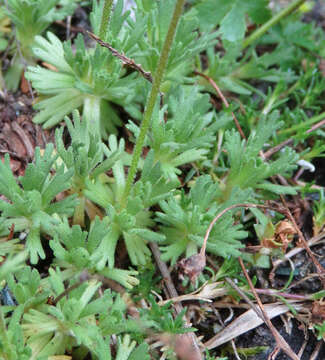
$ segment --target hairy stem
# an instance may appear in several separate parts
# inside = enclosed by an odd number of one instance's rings
[[[106,40],[107,31],[111,13],[113,2],[113,0],[105,0],[101,21],[100,27],[99,36],[101,39]]]
[[[168,30],[162,50],[157,68],[154,76],[152,88],[147,100],[139,135],[137,139],[132,158],[132,160],[127,179],[122,201],[122,205],[125,206],[135,177],[139,160],[141,155],[145,137],[148,131],[152,115],[159,93],[160,85],[162,81],[171,48],[176,31],[177,25],[181,16],[183,7],[185,0],[177,0],[172,18]]]
[[[287,7],[274,16],[268,21],[255,31],[247,38],[244,40],[243,44],[242,49],[244,49],[250,45],[259,38],[266,33],[269,29],[270,28],[277,23],[282,19],[287,16],[295,10],[302,4],[307,0],[295,0]]]

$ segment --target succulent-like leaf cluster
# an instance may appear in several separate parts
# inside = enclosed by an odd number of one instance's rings
[[[40,35],[49,27],[51,23],[57,20],[61,20],[73,13],[77,5],[75,1],[59,0],[8,0],[6,3],[6,12],[15,28],[15,40],[13,48],[14,54],[14,62],[6,74],[5,77],[6,86],[11,90],[17,90],[19,83],[22,70],[28,65],[35,64],[32,48],[35,44],[34,42],[35,36]]]
[[[10,167],[9,156],[6,156],[4,164],[0,160],[0,191],[6,198],[6,200],[0,199],[0,207],[1,215],[5,223],[1,235],[8,234],[13,223],[15,231],[27,231],[27,235],[26,242],[27,248],[30,253],[31,261],[34,264],[38,262],[38,257],[45,258],[45,253],[41,243],[40,235],[45,234],[53,235],[55,227],[58,225],[60,217],[68,216],[72,215],[76,204],[75,200],[75,196],[69,196],[62,200],[54,202],[56,196],[63,191],[69,188],[73,170],[65,170],[63,165],[59,166],[54,175],[50,172],[59,155],[54,155],[54,148],[53,144],[48,144],[42,156],[39,147],[35,152],[35,162],[28,165],[25,172],[24,176],[20,177],[17,181],[12,172]]]

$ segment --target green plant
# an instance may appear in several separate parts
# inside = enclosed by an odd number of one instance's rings
[[[297,154],[292,149],[288,148],[284,149],[276,160],[267,162],[258,155],[262,150],[264,145],[281,125],[277,120],[278,116],[275,111],[268,119],[264,118],[259,119],[256,130],[251,133],[247,141],[241,140],[239,134],[233,130],[225,133],[225,147],[227,151],[227,156],[229,164],[229,172],[224,182],[223,195],[224,199],[227,199],[233,188],[237,186],[242,189],[251,188],[264,190],[276,193],[286,193],[295,194],[294,188],[269,183],[266,179],[279,174],[285,176],[289,174],[296,168],[296,163],[298,159]]]
[[[39,67],[30,67],[25,77],[31,80],[34,87],[41,93],[48,96],[35,106],[41,112],[33,119],[37,123],[43,123],[46,128],[54,126],[74,110],[82,107],[83,118],[88,121],[88,130],[94,134],[102,134],[105,138],[108,133],[116,133],[116,126],[122,123],[109,102],[114,102],[120,105],[126,105],[130,103],[135,95],[135,90],[138,82],[133,74],[123,77],[123,70],[119,61],[102,48],[86,50],[82,35],[79,35],[76,41],[77,53],[73,54],[71,44],[67,43],[63,46],[60,40],[52,33],[47,33],[48,40],[37,36],[35,42],[37,46],[34,50],[42,60],[48,62],[57,68],[58,72]]]
[[[269,20],[271,16],[271,12],[268,6],[268,1],[264,0],[257,2],[251,0],[241,3],[237,0],[231,0],[227,2],[220,0],[199,0],[195,2],[194,9],[197,10],[200,27],[203,31],[208,31],[214,28],[218,25],[220,25],[220,32],[222,36],[222,39],[234,42],[244,38],[247,27],[247,23],[245,18],[248,14],[255,24],[259,25]],[[220,9],[216,16],[214,12],[216,6]]]
[[[69,188],[71,178],[73,174],[73,169],[65,171],[63,165],[58,168],[54,174],[50,172],[58,156],[53,154],[54,149],[53,144],[48,144],[42,156],[39,147],[35,152],[35,163],[31,163],[26,167],[25,175],[16,180],[10,168],[9,156],[6,156],[3,164],[0,160],[0,192],[6,197],[7,201],[0,200],[1,217],[5,220],[2,226],[2,235],[9,233],[9,228],[14,224],[15,231],[27,231],[26,246],[30,254],[30,259],[33,264],[37,263],[39,257],[45,259],[45,254],[42,246],[40,237],[42,233],[52,235],[55,228],[60,222],[60,216],[64,217],[72,215],[76,205],[75,196],[69,196],[60,201],[52,202],[58,194]]]
[[[165,236],[167,241],[165,245],[161,246],[163,261],[171,260],[173,265],[184,252],[187,257],[197,253],[198,247],[202,246],[204,235],[209,224],[217,213],[221,210],[237,202],[239,203],[248,199],[253,195],[250,191],[237,191],[240,189],[235,189],[230,199],[226,202],[222,204],[222,192],[218,184],[213,183],[210,177],[206,175],[198,178],[187,196],[182,192],[179,198],[174,197],[166,201],[159,202],[162,212],[156,212],[157,219],[161,224],[160,230]],[[246,237],[247,233],[243,230],[240,224],[234,226],[234,220],[230,212],[229,212],[219,220],[214,227],[207,244],[207,250],[212,253],[225,257],[229,255],[238,255],[241,253],[237,250],[243,246],[239,240]]]
[[[82,284],[62,297],[59,297],[65,290],[61,272],[57,270],[49,269],[49,276],[42,284],[38,272],[27,267],[16,274],[16,280],[12,275],[8,279],[9,285],[19,304],[15,309],[10,321],[7,333],[7,344],[9,352],[5,355],[9,359],[25,359],[46,359],[50,356],[64,354],[66,349],[70,349],[79,358],[84,358],[88,352],[99,359],[108,360],[112,358],[108,339],[101,327],[96,325],[96,318],[98,314],[112,311],[114,307],[113,295],[107,289],[101,298],[96,295],[101,284],[96,280],[91,280]],[[126,335],[118,341],[116,359],[122,360],[128,359],[136,345],[135,341],[131,341],[130,336]],[[146,347],[142,345],[140,352],[146,358]],[[53,304],[47,300],[52,297],[56,297]]]
[[[314,202],[313,211],[313,231],[314,235],[318,235],[322,230],[324,226],[325,220],[325,198],[323,189],[319,191],[319,200],[318,200]]]
[[[192,88],[190,92],[185,89],[180,88],[178,92],[173,96],[169,96],[168,103],[158,113],[158,109],[154,112],[151,124],[145,143],[154,154],[155,162],[160,162],[162,170],[166,178],[175,179],[177,175],[181,174],[180,166],[189,163],[206,158],[207,152],[213,147],[216,132],[221,125],[216,120],[216,116],[211,110],[211,106],[209,103],[209,96],[200,94],[197,88]],[[132,122],[128,127],[134,134],[136,139],[139,134],[139,128]],[[165,115],[168,112],[168,118],[166,122]]]
[[[101,140],[98,133],[93,134],[89,132],[87,121],[80,121],[79,113],[76,110],[73,114],[73,124],[68,117],[64,118],[67,125],[71,139],[71,144],[66,150],[63,139],[63,128],[56,130],[55,136],[57,153],[67,169],[73,169],[73,174],[69,191],[70,192],[77,195],[78,203],[75,209],[73,220],[74,224],[79,224],[84,226],[85,222],[85,212],[92,221],[96,212],[93,204],[87,198],[85,194],[90,185],[88,184],[99,182],[99,177],[110,169],[119,158],[123,155],[127,155],[124,151],[124,144],[123,139],[118,146],[115,136],[111,135],[109,139],[109,143],[113,151],[110,151]],[[107,157],[104,161],[105,153]]]
[[[7,37],[10,32],[10,19],[7,17],[3,8],[0,8],[0,51],[4,51],[7,47],[8,45],[8,41]]]
[[[72,52],[71,42],[62,43],[54,34],[48,32],[47,39],[38,36],[35,40],[35,46],[33,50],[36,56],[54,66],[58,71],[49,70],[38,66],[29,68],[26,75],[36,89],[46,97],[34,107],[40,111],[33,120],[37,123],[42,123],[46,128],[54,126],[75,109],[82,108],[83,117],[88,123],[89,131],[105,138],[108,134],[116,132],[116,127],[122,124],[117,113],[112,105],[114,103],[122,106],[132,112],[136,112],[137,108],[133,100],[143,81],[134,73],[127,75],[120,61],[105,49],[100,47],[86,49],[83,35],[79,34],[75,42],[76,52]],[[121,31],[124,17],[120,18],[123,5],[123,0],[118,0],[117,11],[113,12],[110,22],[111,36],[118,37]],[[93,30],[98,35],[102,8],[105,1],[101,1],[99,7],[95,1],[91,17]],[[135,38],[131,35],[127,40],[132,42]]]
[[[323,339],[325,331],[325,322],[324,322],[320,324],[314,324],[314,328],[317,332],[318,333],[317,338],[318,340]]]
[[[112,265],[103,267],[102,262],[103,253],[106,249],[107,238],[109,235],[109,227],[108,217],[101,221],[96,217],[90,228],[89,233],[82,231],[80,227],[75,224],[71,229],[67,222],[63,223],[57,228],[55,236],[50,242],[50,246],[54,253],[55,258],[54,262],[62,269],[67,269],[67,273],[72,277],[78,277],[86,270],[90,277],[94,274],[112,279],[120,283],[127,288],[132,288],[132,286],[138,284],[138,280],[132,275],[137,275],[137,271],[117,269]],[[115,255],[110,253],[108,255]]]
[[[191,332],[196,329],[189,327],[184,327],[184,320],[183,320],[186,310],[186,308],[182,311],[174,318],[170,310],[171,302],[164,305],[159,305],[154,301],[153,296],[149,296],[149,301],[151,305],[151,309],[143,309],[140,313],[143,320],[148,322],[155,331],[161,333],[177,334]]]
[[[170,181],[166,182],[162,174],[159,163],[154,164],[153,154],[149,154],[146,159],[142,169],[141,178],[133,185],[126,207],[123,203],[123,199],[126,183],[126,178],[122,160],[118,160],[112,168],[113,177],[103,177],[96,182],[89,185],[85,193],[88,198],[105,209],[109,219],[110,229],[101,246],[101,259],[98,261],[101,267],[108,261],[110,267],[114,266],[114,254],[117,241],[122,235],[132,264],[137,265],[146,263],[150,255],[150,251],[147,246],[148,241],[152,241],[161,242],[165,237],[150,229],[155,223],[151,217],[152,213],[149,208],[161,200],[170,196],[171,192],[177,185],[178,181]]]
[[[22,71],[27,64],[35,64],[35,62],[32,51],[32,47],[34,43],[35,36],[42,34],[54,20],[60,20],[73,13],[76,6],[75,1],[57,0],[8,0],[7,14],[15,28],[15,35],[16,41],[13,48],[15,60],[5,76],[6,86],[11,90],[15,91],[17,89]]]
[[[198,30],[199,22],[195,12],[190,11],[186,11],[180,18],[175,33],[173,41],[170,46],[168,59],[160,87],[162,91],[167,93],[174,84],[185,83],[190,81],[189,76],[194,69],[195,65],[194,60],[196,56],[209,47],[217,43],[217,32],[209,33],[205,31],[200,34],[200,41],[197,41],[199,35]],[[143,0],[138,0],[136,17],[137,21],[142,18],[147,32],[147,37],[140,37],[137,46],[137,51],[134,57],[143,67],[146,70],[154,74],[158,67],[158,63],[161,57],[163,46],[167,38],[167,32],[172,18],[172,14],[171,10],[175,4],[175,0],[168,0],[161,2],[150,2]]]

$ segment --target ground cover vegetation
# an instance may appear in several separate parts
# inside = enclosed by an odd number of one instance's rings
[[[46,359],[143,360],[152,359],[215,360],[280,358],[289,359],[322,358],[321,347],[325,335],[324,294],[325,183],[321,168],[325,151],[325,6],[318,1],[192,0],[79,1],[69,0],[0,0],[0,302],[0,360]],[[251,332],[262,324],[267,342],[252,341]],[[300,334],[293,343],[289,328],[295,327]],[[285,326],[275,323],[280,315]]]

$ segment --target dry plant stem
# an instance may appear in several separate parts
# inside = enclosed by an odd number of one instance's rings
[[[241,208],[239,207],[248,208],[259,208],[271,210],[283,213],[284,211],[281,210],[281,209],[269,206],[250,203],[246,203],[248,204],[238,204],[232,205],[226,208],[219,213],[211,222],[206,232],[200,252],[200,256],[205,256],[207,241],[214,225],[226,212],[235,208]]]
[[[277,345],[273,351],[272,351],[268,357],[268,360],[275,360],[281,349],[280,349]]]
[[[295,139],[291,138],[286,140],[281,143],[270,149],[264,153],[264,157],[267,158],[271,157],[272,155],[280,150],[284,147],[293,143]],[[306,134],[308,134],[320,128],[325,125],[325,119],[324,119],[319,122],[306,131]]]
[[[224,96],[220,89],[217,85],[213,79],[206,75],[200,72],[196,71],[194,71],[194,73],[206,79],[212,86],[218,94],[219,96],[226,108],[229,108],[229,104],[227,100]],[[246,140],[246,137],[233,111],[231,111],[232,116],[234,120],[236,126],[242,138]]]
[[[239,256],[238,260],[239,262],[246,279],[247,279],[250,288],[254,295],[261,312],[256,313],[260,316],[260,313],[262,313],[262,317],[264,321],[269,328],[276,341],[278,347],[286,353],[291,359],[295,360],[299,360],[299,358],[293,351],[280,334],[273,325],[271,321],[267,315],[264,309],[264,307],[259,297],[249,276],[247,272],[243,262],[241,258]]]
[[[292,282],[288,288],[287,288],[288,290],[296,287],[311,279],[318,278],[319,278],[319,274],[317,273],[312,273],[299,280],[295,282]],[[313,294],[310,294],[308,300],[314,300],[313,298]]]
[[[286,129],[280,130],[279,129],[278,134],[291,134],[310,125],[316,124],[325,119],[325,112],[321,112],[323,113],[314,116],[305,121]]]
[[[161,254],[158,245],[155,243],[151,242],[149,245],[153,254],[158,267],[162,275],[167,288],[168,293],[170,298],[179,297],[176,289],[171,278],[170,273],[165,263],[161,259]],[[192,352],[191,356],[187,359],[185,355],[183,360],[201,360],[202,360],[202,356],[197,341],[196,335],[193,332],[189,333],[182,334],[183,337],[186,337],[190,345]],[[174,303],[176,313],[179,314],[183,309],[182,305],[179,303]],[[179,353],[179,357],[183,357],[180,355]]]
[[[158,246],[156,243],[151,242],[149,245],[153,254],[158,267],[161,274],[162,274],[164,282],[167,288],[168,293],[170,298],[174,298],[179,296],[176,289],[171,278],[170,273],[165,263],[161,259],[161,254]],[[182,311],[182,306],[179,304],[175,304],[175,309],[178,314]]]
[[[250,308],[252,308],[259,317],[264,321],[263,315],[261,311],[250,299],[232,280],[230,278],[226,277],[225,279],[228,284],[247,302],[248,305],[249,303]]]
[[[234,340],[231,340],[231,344],[234,352],[234,354],[237,360],[241,360],[241,358],[239,356]]]
[[[260,294],[270,296],[281,296],[284,298],[290,299],[294,300],[305,301],[311,300],[309,295],[303,295],[286,293],[277,291],[278,290],[270,289],[255,289],[258,294]]]
[[[285,8],[260,27],[255,31],[247,38],[244,40],[243,44],[242,49],[244,49],[249,46],[268,31],[271,27],[277,23],[282,19],[287,16],[294,11],[302,4],[307,0],[294,0],[289,6]]]
[[[177,0],[162,50],[154,77],[151,91],[148,97],[143,117],[140,128],[140,132],[134,149],[131,163],[122,200],[122,206],[126,206],[127,201],[136,174],[138,163],[140,159],[145,138],[149,128],[150,122],[160,89],[160,87],[167,64],[168,59],[176,31],[179,20],[182,14],[183,6],[186,0]]]
[[[304,341],[300,349],[298,355],[300,359],[301,357],[302,356],[305,349],[308,343],[309,338],[308,335],[308,331],[307,333],[307,337]]]
[[[69,15],[66,20],[66,41],[68,41],[70,37],[71,31],[71,17],[72,19],[71,15]]]
[[[80,281],[64,290],[61,294],[56,297],[53,302],[53,305],[56,306],[56,305],[64,296],[68,295],[68,293],[77,288],[86,280],[82,280],[84,281]]]
[[[316,345],[315,349],[312,354],[310,358],[310,360],[316,360],[318,357],[321,347],[323,344],[323,340],[319,341]]]
[[[109,49],[113,56],[114,56],[120,59],[124,64],[137,71],[147,80],[152,83],[153,79],[151,73],[146,71],[142,68],[140,64],[136,64],[135,61],[127,57],[123,54],[119,52],[108,43],[102,40],[94,34],[87,30],[87,34],[96,41],[99,45],[108,49]]]
[[[286,210],[286,214],[289,219],[292,223],[296,231],[303,246],[313,262],[316,268],[317,272],[320,276],[320,279],[322,283],[324,290],[325,288],[325,270],[314,255],[309,246],[308,243],[305,238],[298,226],[294,218],[289,209],[283,196],[281,194],[280,196],[281,200]]]

